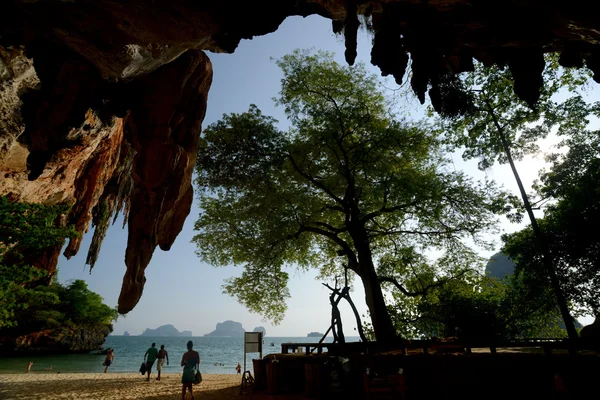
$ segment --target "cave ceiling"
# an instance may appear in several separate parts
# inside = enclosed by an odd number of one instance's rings
[[[385,75],[392,75],[398,83],[408,79],[421,102],[448,76],[473,69],[474,61],[509,68],[514,75],[516,95],[532,106],[539,97],[545,52],[558,52],[563,67],[589,68],[600,82],[600,20],[593,1],[487,0],[384,0],[380,1],[292,0],[263,1],[115,0],[3,0],[0,11],[0,193],[19,201],[35,201],[50,204],[65,202],[73,205],[67,220],[83,233],[92,225],[96,228],[87,262],[93,267],[108,223],[120,210],[127,215],[129,239],[125,261],[127,268],[119,301],[119,312],[128,312],[137,304],[143,292],[144,272],[157,246],[168,251],[181,229],[193,201],[191,177],[212,74],[210,62],[203,51],[233,53],[241,40],[274,32],[288,16],[320,15],[331,20],[334,31],[345,37],[345,58],[352,65],[356,57],[357,30],[365,23],[373,33],[371,61]],[[59,247],[38,256],[38,266],[55,272]],[[81,239],[72,239],[64,253],[69,257],[77,253]]]

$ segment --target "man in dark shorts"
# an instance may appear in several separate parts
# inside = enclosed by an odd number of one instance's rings
[[[107,373],[108,368],[112,363],[114,359],[114,350],[111,348],[109,348],[107,352],[105,360],[103,364],[105,366],[104,373]]]
[[[168,353],[165,349],[165,345],[161,345],[161,349],[158,351],[157,362],[157,366],[158,376],[155,380],[160,380],[161,376],[161,372],[166,358],[167,365],[169,365],[169,363]]]
[[[150,379],[151,369],[156,359],[158,354],[158,350],[155,343],[152,343],[151,347],[147,350],[144,356],[144,360],[146,363],[147,379],[145,380],[149,381]]]

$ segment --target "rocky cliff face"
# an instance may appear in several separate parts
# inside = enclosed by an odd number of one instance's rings
[[[42,331],[14,338],[10,338],[4,337],[0,338],[0,348],[3,355],[12,354],[52,354],[83,353],[101,349],[107,336],[111,333],[113,329],[112,325],[104,325],[97,327],[80,327],[75,329],[63,328]]]
[[[80,82],[71,78],[75,66],[61,65],[51,78],[53,83],[51,89],[42,89],[33,62],[22,49],[0,47],[0,65],[4,66],[0,91],[0,194],[16,201],[40,202],[46,204],[69,203],[72,207],[64,222],[74,225],[79,232],[86,233],[91,223],[96,229],[86,261],[93,267],[106,231],[115,214],[123,210],[127,215],[129,237],[126,264],[130,266],[124,278],[123,291],[119,300],[119,310],[124,313],[132,309],[141,296],[145,279],[144,272],[157,245],[167,251],[180,231],[193,199],[191,180],[202,120],[206,109],[206,99],[212,76],[210,61],[201,51],[191,51],[146,77],[119,90],[123,111],[120,118],[105,109],[80,108],[78,93],[87,89],[77,86]],[[57,246],[32,256],[31,261],[39,267],[54,273],[61,248]],[[70,240],[64,252],[67,258],[79,252],[80,237]],[[79,120],[71,120],[70,112],[84,116]]]
[[[119,301],[119,312],[130,312],[142,295],[145,270],[157,245],[167,251],[180,231],[192,203],[191,175],[211,77],[211,65],[201,50],[232,53],[241,40],[275,31],[286,16],[318,14],[331,19],[334,31],[345,36],[347,62],[355,62],[357,30],[362,23],[374,32],[372,63],[401,83],[410,62],[412,87],[422,102],[428,93],[435,108],[442,109],[452,100],[451,84],[456,74],[473,68],[473,60],[509,67],[515,79],[515,93],[532,105],[539,96],[544,52],[559,51],[562,66],[589,67],[600,82],[600,28],[593,2],[501,1],[421,0],[281,0],[239,1],[135,0],[120,3],[112,0],[5,0],[0,8],[0,193],[18,201],[73,204],[73,208],[66,219],[84,233],[91,223],[97,227],[87,260],[92,268],[112,216],[122,210],[127,216],[129,237],[125,261],[127,268]],[[54,248],[32,257],[39,267],[54,272],[60,248]],[[69,258],[79,250],[80,238],[70,242],[64,254]]]

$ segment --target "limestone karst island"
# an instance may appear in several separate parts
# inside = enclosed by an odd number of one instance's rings
[[[451,399],[455,398],[520,399],[589,398],[595,392],[600,362],[600,230],[600,21],[595,1],[474,1],[354,0],[202,1],[166,0],[95,1],[3,0],[0,15],[0,399],[228,399],[250,394],[254,399],[345,398]],[[265,343],[245,343],[246,332],[268,332]]]

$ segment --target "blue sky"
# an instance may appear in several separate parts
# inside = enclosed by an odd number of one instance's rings
[[[146,272],[147,280],[142,298],[135,309],[115,323],[114,335],[127,331],[131,334],[139,334],[146,328],[154,328],[166,324],[172,324],[180,330],[191,330],[196,337],[212,331],[217,323],[228,319],[240,322],[247,331],[257,326],[265,326],[268,336],[303,336],[312,331],[324,331],[328,328],[330,319],[329,291],[321,285],[312,272],[303,273],[290,270],[290,298],[285,319],[279,326],[273,326],[258,315],[250,313],[232,298],[223,294],[221,289],[224,279],[241,273],[241,268],[231,267],[216,268],[201,262],[194,253],[196,247],[190,242],[194,234],[193,225],[199,212],[195,204],[182,230],[170,251],[164,252],[157,248]],[[208,99],[208,107],[203,126],[215,122],[225,113],[246,111],[252,102],[266,114],[286,123],[282,107],[276,108],[272,100],[278,93],[282,74],[272,58],[279,58],[298,48],[315,48],[334,52],[339,63],[345,63],[343,56],[344,49],[343,38],[333,35],[330,21],[318,16],[304,18],[298,17],[288,18],[275,33],[242,41],[234,54],[208,54],[213,64],[214,76]],[[125,268],[124,257],[128,229],[121,229],[122,219],[109,229],[96,265],[91,274],[85,264],[86,251],[91,239],[91,231],[85,235],[79,254],[70,260],[60,257],[58,281],[64,282],[75,279],[85,279],[91,290],[100,294],[108,305],[116,305]],[[485,172],[478,171],[475,162],[465,163],[458,156],[453,157],[456,168],[465,170],[477,178],[490,177],[518,193],[508,166],[497,166]],[[537,176],[537,171],[542,167],[541,156],[525,159],[519,166],[523,181],[529,185]],[[370,64],[370,39],[365,32],[360,33],[357,61],[364,61],[373,72],[379,74],[378,70]],[[346,335],[354,335],[355,320],[348,306],[341,309]],[[412,94],[405,110],[418,120],[423,116],[426,108],[417,104]],[[351,296],[362,313],[366,313],[363,290],[358,283]],[[502,226],[505,231],[513,231],[520,228],[503,221]],[[398,87],[391,79],[385,79],[385,86],[392,88]],[[494,252],[481,252],[487,257]],[[550,145],[550,141],[542,145],[543,149]]]

